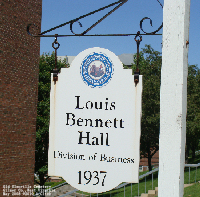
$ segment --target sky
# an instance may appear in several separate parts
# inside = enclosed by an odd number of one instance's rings
[[[148,17],[152,19],[153,27],[150,24],[149,20],[145,20],[143,23],[143,27],[144,31],[149,32],[155,31],[162,24],[163,18],[163,10],[157,0],[128,0],[125,4],[120,7],[113,13],[86,34],[134,34],[139,31],[142,33],[140,29],[140,22],[144,17]],[[42,0],[42,31],[48,30],[53,27],[57,26],[61,24],[108,5],[119,0]],[[70,36],[68,37],[59,37],[57,41],[61,44],[57,52],[57,56],[76,56],[82,51],[88,48],[99,47],[108,49],[118,55],[125,53],[133,54],[137,52],[137,46],[133,36],[113,37],[88,37]],[[190,65],[195,64],[200,68],[200,0],[191,0],[190,13],[189,49],[188,62]],[[116,6],[104,10],[79,20],[82,25],[82,28],[78,23],[74,23],[73,30],[76,34],[81,33],[87,29]],[[145,35],[140,45],[140,50],[145,47],[145,44],[150,44],[154,50],[162,52],[162,35],[150,36],[152,35]],[[47,53],[52,53],[53,50],[52,45],[54,38],[50,38],[41,38],[40,54]],[[73,35],[70,30],[70,25],[65,25],[44,35],[52,35],[56,34],[63,35]],[[164,0],[160,0],[161,4],[164,5]],[[157,33],[162,34],[162,29]]]

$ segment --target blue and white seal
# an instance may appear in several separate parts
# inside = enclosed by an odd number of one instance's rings
[[[93,88],[96,87],[102,87],[108,84],[108,83],[111,79],[114,72],[114,70],[113,65],[111,61],[105,54],[101,53],[93,52],[95,53],[90,54],[84,58],[81,65],[80,72],[82,78],[85,83],[89,86]]]

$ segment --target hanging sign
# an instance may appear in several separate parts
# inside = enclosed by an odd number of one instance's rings
[[[74,60],[70,68],[62,68],[58,77],[58,81],[54,82],[52,76],[51,80],[50,113],[49,148],[48,163],[48,176],[61,176],[72,186],[82,191],[93,193],[98,193],[108,191],[114,188],[123,182],[137,183],[138,179],[140,154],[140,136],[141,114],[142,78],[141,75],[137,87],[134,82],[134,77],[131,69],[123,69],[123,65],[116,55],[106,49],[96,47],[88,49],[80,53]]]

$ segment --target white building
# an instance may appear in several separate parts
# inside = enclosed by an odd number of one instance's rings
[[[133,59],[133,55],[135,54],[122,54],[118,56],[121,61],[124,65],[130,66],[132,66],[130,65],[134,63]],[[58,60],[64,60],[65,57],[68,64],[69,62],[70,66],[72,62],[76,56],[57,56],[58,58]]]

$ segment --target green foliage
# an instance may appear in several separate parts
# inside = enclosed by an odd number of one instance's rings
[[[186,125],[187,131],[186,140],[188,155],[190,149],[192,150],[192,154],[193,160],[195,157],[195,151],[200,149],[198,149],[198,148],[200,137],[200,69],[195,65],[190,65],[188,68],[188,72],[187,91],[187,127]]]
[[[200,163],[200,151],[198,151],[199,152],[195,154],[195,158],[189,158],[189,162],[187,163],[191,164],[195,164]],[[198,146],[198,150],[200,149]]]
[[[145,45],[145,46],[140,53],[139,58],[139,66],[140,74],[143,75],[143,82],[142,105],[142,111],[141,134],[141,143],[140,147],[142,155],[148,158],[149,170],[152,170],[151,163],[151,158],[156,152],[159,148],[159,141],[160,107],[160,90],[161,70],[162,58],[161,53],[152,49],[150,45]],[[136,71],[137,57],[138,56],[134,55],[134,64],[132,67],[133,71]],[[123,68],[127,68],[126,66]]]
[[[139,63],[140,72],[143,76],[143,83],[142,106],[142,111],[141,134],[141,144],[140,148],[144,156],[148,158],[149,170],[151,170],[151,158],[156,152],[159,148],[159,138],[160,116],[160,94],[161,74],[161,70],[162,58],[161,53],[152,49],[150,45],[146,45],[146,48],[142,50]]]
[[[40,181],[39,185],[44,185],[45,181],[45,176],[47,173],[48,167],[47,169],[48,154],[49,132],[49,127],[50,105],[50,95],[51,77],[51,73],[52,71],[55,67],[55,55],[53,52],[50,56],[50,54],[44,54],[40,56],[39,69],[39,75],[38,94],[37,115],[36,137],[35,163],[35,172],[39,177]],[[57,68],[59,69],[62,67],[68,67],[66,63],[66,60],[62,61],[58,61],[57,64]]]
[[[140,147],[141,151],[141,154],[148,158],[149,171],[151,168],[151,159],[157,150],[159,150],[159,138],[160,116],[160,95],[161,73],[162,57],[160,52],[153,50],[150,45],[145,45],[145,47],[141,50],[139,58],[139,66],[140,74],[143,75],[143,82],[142,105],[142,110],[141,133],[141,143]],[[199,150],[200,140],[200,70],[196,65],[188,66],[188,87],[187,98],[187,126],[186,131],[187,133],[186,137],[187,151],[192,150],[192,156],[194,160],[196,150]],[[134,65],[131,66],[134,72],[136,69],[137,57],[135,54],[134,59]],[[126,65],[124,68],[128,68]]]

